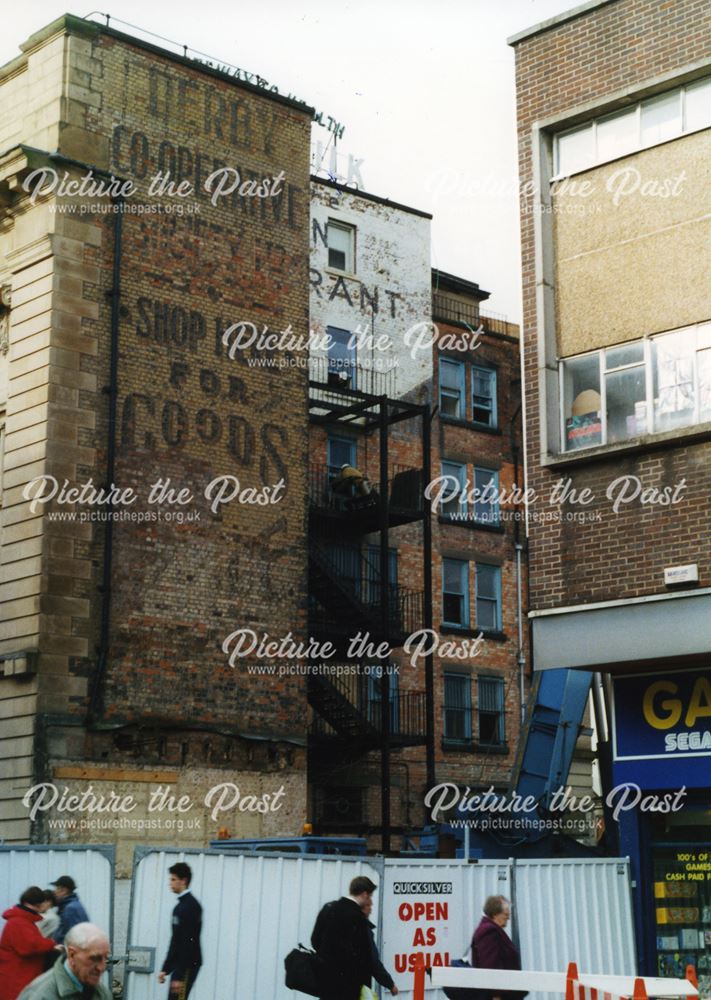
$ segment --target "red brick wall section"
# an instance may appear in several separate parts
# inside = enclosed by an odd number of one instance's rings
[[[565,469],[543,469],[540,465],[539,410],[534,249],[534,219],[529,200],[522,200],[521,221],[523,272],[525,373],[528,446],[528,484],[540,499],[537,510],[550,510],[546,502],[556,481],[569,475],[575,488],[589,487],[597,497],[589,509],[600,519],[583,524],[576,521],[530,523],[531,609],[638,596],[663,590],[663,566],[699,563],[700,586],[711,586],[711,550],[700,541],[707,536],[711,482],[711,444],[669,445],[665,450],[630,457],[602,459]],[[523,186],[532,180],[531,124],[588,102],[598,101],[623,88],[631,88],[708,56],[711,49],[711,7],[703,0],[619,0],[516,44],[520,181]],[[615,515],[605,490],[620,475],[638,476],[644,487],[668,488],[686,480],[683,502],[673,507],[642,506],[637,500]],[[564,506],[563,511],[574,512],[581,508]]]

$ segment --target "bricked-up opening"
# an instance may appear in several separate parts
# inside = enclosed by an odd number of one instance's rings
[[[309,633],[332,643],[354,674],[342,679],[317,674],[309,678],[307,695],[315,714],[309,732],[309,765],[318,803],[329,801],[328,784],[336,760],[339,769],[376,749],[380,752],[380,836],[384,853],[390,850],[391,752],[396,748],[425,745],[429,780],[433,781],[433,655],[426,656],[422,690],[400,692],[391,676],[391,655],[415,630],[432,628],[431,561],[431,510],[423,501],[424,486],[430,479],[430,407],[362,390],[356,378],[335,382],[327,365],[311,366],[309,385],[310,422],[328,430],[328,464],[311,466],[309,479]],[[397,576],[397,553],[389,544],[393,528],[421,525],[422,592],[415,592],[399,584]],[[390,440],[393,429],[406,421],[420,424],[420,467],[405,468],[391,460]],[[379,478],[373,481],[357,466],[359,445],[369,442],[378,455]],[[319,822],[322,829],[345,829],[346,815],[319,805]],[[352,640],[357,634],[369,636],[369,648],[357,647]],[[372,677],[372,666],[381,667],[376,677]]]

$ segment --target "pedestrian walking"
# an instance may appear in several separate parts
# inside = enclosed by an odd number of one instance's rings
[[[483,909],[484,915],[473,935],[471,945],[472,966],[476,968],[511,970],[521,970],[521,963],[518,951],[504,929],[509,922],[511,909],[509,901],[502,895],[487,897]],[[487,991],[481,990],[479,994],[480,1000],[520,1000],[527,995],[526,992],[501,990]]]
[[[108,965],[110,946],[107,936],[97,927],[87,922],[81,922],[70,928],[65,938],[66,957],[58,959],[51,969],[32,981],[21,993],[18,1000],[112,1000],[111,992],[100,980]]]
[[[42,917],[36,927],[44,937],[52,937],[60,926],[60,920],[57,908],[57,900],[55,894],[52,890],[44,890],[44,902],[39,905],[39,911]]]
[[[392,977],[385,968],[381,960],[374,937],[375,925],[370,919],[373,906],[373,900],[371,895],[363,908],[363,913],[366,919],[369,929],[372,948],[373,960],[373,976],[379,984],[389,990],[393,996],[398,995],[399,991],[395,985]]]
[[[362,987],[370,987],[375,965],[373,937],[364,910],[377,887],[367,876],[358,876],[350,882],[349,895],[328,903],[319,912],[310,941],[320,961],[320,1000],[359,1000]]]
[[[59,918],[59,928],[54,932],[53,937],[56,942],[61,944],[69,930],[78,923],[89,923],[89,917],[76,891],[76,884],[72,876],[64,875],[51,884],[54,888],[54,894],[56,898]]]
[[[158,982],[163,983],[168,975],[170,976],[170,1000],[186,1000],[193,986],[202,963],[200,939],[202,923],[202,907],[189,890],[192,874],[190,867],[185,862],[178,862],[169,868],[169,889],[179,897],[172,915],[172,932],[168,952],[161,971],[158,975]]]
[[[56,959],[62,951],[61,947],[40,932],[38,925],[42,919],[42,906],[46,907],[45,891],[34,885],[23,892],[17,905],[5,911],[2,916],[6,922],[0,937],[0,1000],[15,1000],[27,984],[42,974],[45,968],[45,957],[49,955]]]

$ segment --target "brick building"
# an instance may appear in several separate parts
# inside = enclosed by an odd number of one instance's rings
[[[630,780],[668,806],[655,814],[631,807],[619,814],[619,830],[608,814],[610,846],[633,860],[639,960],[642,972],[675,975],[692,963],[701,976],[701,993],[708,993],[708,888],[697,883],[697,855],[708,857],[709,768],[711,564],[707,530],[711,481],[711,286],[707,264],[710,237],[708,165],[711,140],[711,9],[697,0],[596,0],[512,37],[516,53],[523,246],[524,337],[528,485],[538,497],[530,509],[530,598],[534,670],[573,667],[597,673],[598,729],[606,788]],[[673,797],[682,785],[685,793],[672,809]]]
[[[336,617],[351,636],[363,625],[365,604],[376,632],[387,562],[390,625],[388,766],[383,771],[382,690],[367,657],[352,663],[354,674],[336,686],[350,705],[324,700],[323,679],[311,680],[310,699],[315,712],[310,759],[314,819],[320,832],[376,833],[385,808],[396,834],[428,822],[423,797],[432,782],[450,781],[474,787],[507,786],[520,726],[526,638],[518,609],[525,604],[523,528],[507,498],[522,477],[518,328],[480,316],[479,303],[489,295],[473,283],[429,269],[429,215],[335,183],[314,179],[311,271],[312,381],[312,425],[310,435],[310,549],[313,632],[330,604],[329,637],[337,637]],[[366,486],[338,485],[343,464],[366,475]],[[465,498],[490,483],[496,498],[482,504]],[[381,800],[385,781],[392,791],[387,806]],[[382,397],[387,426],[377,419]],[[450,498],[460,485],[466,496]],[[387,493],[388,515],[380,517]],[[443,477],[454,477],[444,492]]]
[[[235,657],[235,629],[303,639],[306,626],[305,474],[307,385],[304,367],[257,367],[268,349],[237,349],[222,333],[233,324],[306,331],[308,318],[309,150],[312,108],[95,23],[66,15],[28,39],[19,58],[2,68],[0,276],[3,290],[0,402],[4,427],[0,671],[1,834],[6,841],[47,840],[49,812],[40,810],[31,824],[22,797],[31,784],[44,781],[75,791],[134,793],[142,816],[157,785],[191,797],[193,806],[182,842],[202,845],[223,824],[242,835],[299,831],[306,812],[305,691],[302,677],[249,676],[259,653]],[[232,810],[213,821],[203,798],[225,780],[240,788]],[[61,494],[66,487],[118,485],[135,496],[89,497],[74,505]],[[257,812],[258,801],[272,802],[278,809]],[[121,843],[148,835],[128,830]],[[88,829],[80,839],[103,840]]]

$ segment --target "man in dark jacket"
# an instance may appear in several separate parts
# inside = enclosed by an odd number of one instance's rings
[[[473,936],[471,945],[472,965],[476,968],[520,970],[521,966],[519,953],[504,929],[510,918],[510,903],[504,896],[492,896],[487,898],[483,908],[484,915]],[[519,991],[501,991],[492,992],[480,991],[481,1000],[488,998],[492,1000],[521,1000],[526,994]]]
[[[178,862],[169,868],[169,887],[179,898],[172,915],[172,935],[167,955],[157,979],[162,984],[170,974],[170,1000],[186,1000],[192,988],[202,963],[200,940],[202,920],[202,907],[189,890],[192,874],[190,867],[183,862]]]
[[[52,935],[54,940],[61,944],[69,930],[78,923],[89,923],[89,917],[76,892],[76,884],[72,877],[64,874],[51,884],[55,887],[55,894],[60,922],[59,928]]]
[[[318,915],[311,939],[311,943],[321,962],[320,981],[320,1000],[358,1000],[362,986],[370,986],[374,971],[374,944],[364,908],[372,901],[372,895],[377,887],[367,876],[359,876],[352,880],[349,887],[349,895],[325,905]]]

